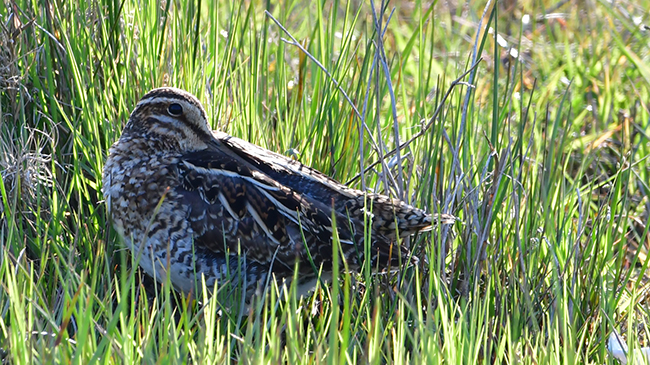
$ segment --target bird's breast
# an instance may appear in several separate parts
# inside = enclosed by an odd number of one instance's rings
[[[168,197],[169,193],[178,183],[177,178],[178,174],[174,166],[177,160],[174,156],[148,155],[139,154],[132,151],[123,151],[113,148],[104,170],[103,183],[103,191],[109,211],[118,232],[127,242],[130,236],[140,240],[154,214],[158,214],[157,209]]]

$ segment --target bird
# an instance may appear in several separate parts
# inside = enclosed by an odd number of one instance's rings
[[[366,261],[374,271],[393,270],[416,260],[402,238],[454,222],[455,217],[445,214],[429,214],[402,201],[384,195],[353,189],[295,160],[210,128],[205,109],[195,96],[185,90],[162,86],[146,93],[135,106],[119,138],[110,148],[103,172],[102,190],[113,227],[146,274],[163,283],[168,277],[176,291],[192,293],[201,279],[209,287],[226,282],[239,287],[246,303],[250,303],[260,287],[270,279],[290,282],[295,276],[299,293],[306,293],[313,289],[319,277],[332,278],[334,268],[333,261],[338,251],[348,270],[358,271]],[[338,238],[338,246],[333,242],[334,232]]]

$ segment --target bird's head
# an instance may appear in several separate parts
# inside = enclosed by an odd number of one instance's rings
[[[142,138],[149,143],[153,143],[159,148],[181,152],[187,152],[205,149],[212,138],[212,132],[208,124],[205,110],[197,98],[184,90],[168,87],[162,87],[150,91],[142,97],[131,114],[122,136]]]

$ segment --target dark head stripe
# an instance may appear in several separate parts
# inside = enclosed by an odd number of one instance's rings
[[[163,98],[174,99],[184,101],[195,106],[196,108],[200,110],[202,115],[205,120],[207,120],[207,116],[200,102],[193,96],[189,93],[185,91],[178,89],[162,87],[150,91],[141,98],[141,102],[143,100],[157,98]]]
[[[130,119],[140,119],[145,118],[151,114],[167,114],[166,105],[152,100],[160,98],[169,102],[176,100],[182,101],[192,105],[199,110],[203,118],[207,123],[207,116],[200,102],[192,95],[182,90],[173,88],[159,88],[150,91],[141,98],[136,107],[131,114]],[[174,118],[181,122],[203,140],[210,140],[212,136],[195,123],[188,121],[186,115],[182,115]],[[151,120],[146,120],[149,122],[154,121],[163,122],[154,118]]]

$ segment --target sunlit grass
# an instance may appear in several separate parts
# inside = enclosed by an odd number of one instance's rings
[[[647,277],[650,85],[647,0],[634,3],[568,3],[556,10],[549,1],[498,2],[492,9],[474,0],[466,4],[407,2],[376,3],[332,2],[187,2],[6,2],[0,9],[0,310],[0,354],[11,363],[225,363],[536,363],[607,363],[606,341],[613,328],[625,333],[632,347],[647,342]],[[101,173],[109,146],[117,139],[136,101],[150,89],[162,85],[181,87],[197,95],[206,108],[213,127],[296,159],[356,188],[393,195],[431,212],[450,212],[461,218],[453,227],[410,239],[420,263],[388,275],[373,275],[367,266],[358,273],[343,273],[305,299],[296,298],[295,289],[271,286],[249,309],[222,303],[202,285],[192,298],[147,281],[111,228],[101,196]],[[472,67],[474,57],[482,59],[474,71],[452,87],[452,82]],[[423,134],[396,154],[381,158],[418,133]],[[497,31],[478,31],[480,22]],[[359,172],[382,160],[358,178]]]

